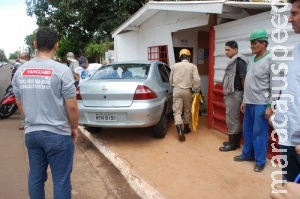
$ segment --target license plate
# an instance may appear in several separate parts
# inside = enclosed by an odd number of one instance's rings
[[[117,115],[113,114],[105,113],[96,113],[96,120],[99,121],[117,121]]]

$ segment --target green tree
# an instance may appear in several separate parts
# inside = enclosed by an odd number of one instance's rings
[[[32,55],[34,51],[34,48],[33,43],[36,38],[37,30],[36,30],[31,34],[26,36],[24,39],[25,44],[28,46],[29,54]]]
[[[142,1],[138,0],[63,0],[65,1],[57,0],[35,0],[37,1],[27,0],[27,12],[29,16],[35,15],[37,19],[37,24],[39,27],[46,26],[53,27],[69,42],[78,48],[77,52],[83,52],[86,45],[92,42],[96,43],[100,43],[104,42],[106,37],[111,38],[111,32],[126,20],[142,6]]]
[[[18,59],[19,57],[20,51],[15,51],[17,52],[11,53],[9,55],[9,60],[14,59]]]
[[[90,58],[92,58],[96,61],[95,62],[99,63],[101,59],[102,60],[105,59],[106,45],[105,43],[99,43],[101,44],[94,43],[89,43],[85,49],[85,55]],[[113,42],[109,42],[109,50],[113,50],[114,46],[114,44]]]
[[[7,61],[7,58],[3,49],[0,49],[0,61]]]

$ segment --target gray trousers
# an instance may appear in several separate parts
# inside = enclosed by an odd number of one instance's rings
[[[192,102],[192,94],[190,89],[186,89],[174,88],[173,91],[173,112],[175,123],[175,125],[187,124],[190,123],[191,110]],[[182,109],[183,111],[183,120],[182,117]]]
[[[234,92],[224,96],[224,101],[226,109],[226,123],[229,135],[235,135],[241,132],[241,128],[240,113],[240,106],[242,102],[243,98],[243,92],[241,91],[236,91]]]

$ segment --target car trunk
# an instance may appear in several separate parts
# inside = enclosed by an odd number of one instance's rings
[[[79,86],[80,93],[82,100],[83,105],[87,107],[127,107],[131,106],[136,89],[140,82],[135,80],[130,81],[116,80],[98,81],[100,80],[91,80],[86,82]]]

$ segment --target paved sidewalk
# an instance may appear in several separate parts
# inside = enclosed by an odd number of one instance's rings
[[[131,186],[138,194],[141,198],[150,199],[159,198],[172,199],[222,199],[264,199],[269,198],[269,194],[271,190],[272,179],[271,176],[273,171],[280,171],[279,167],[273,167],[269,159],[264,172],[258,173],[253,171],[255,162],[237,162],[233,161],[233,156],[241,154],[241,149],[229,152],[219,152],[219,148],[227,136],[215,130],[206,128],[206,117],[202,115],[197,131],[186,135],[186,142],[178,142],[177,134],[172,119],[170,119],[167,136],[163,139],[157,139],[151,138],[151,133],[150,129],[104,129],[100,132],[96,134],[91,134],[80,127],[81,132],[121,171]],[[277,175],[275,179],[280,179],[281,175]]]
[[[141,198],[131,189],[126,181],[116,168],[112,166],[110,162],[100,154],[98,150],[80,134],[78,141],[75,145],[75,149],[73,171],[71,176],[72,180],[72,199],[136,199]],[[24,141],[24,132],[18,129],[20,122],[20,114],[18,113],[5,120],[0,120],[0,199],[25,199],[29,198],[27,185],[28,183],[28,161],[26,147]],[[53,199],[53,188],[50,168],[48,168],[48,179],[45,186],[46,199]]]

